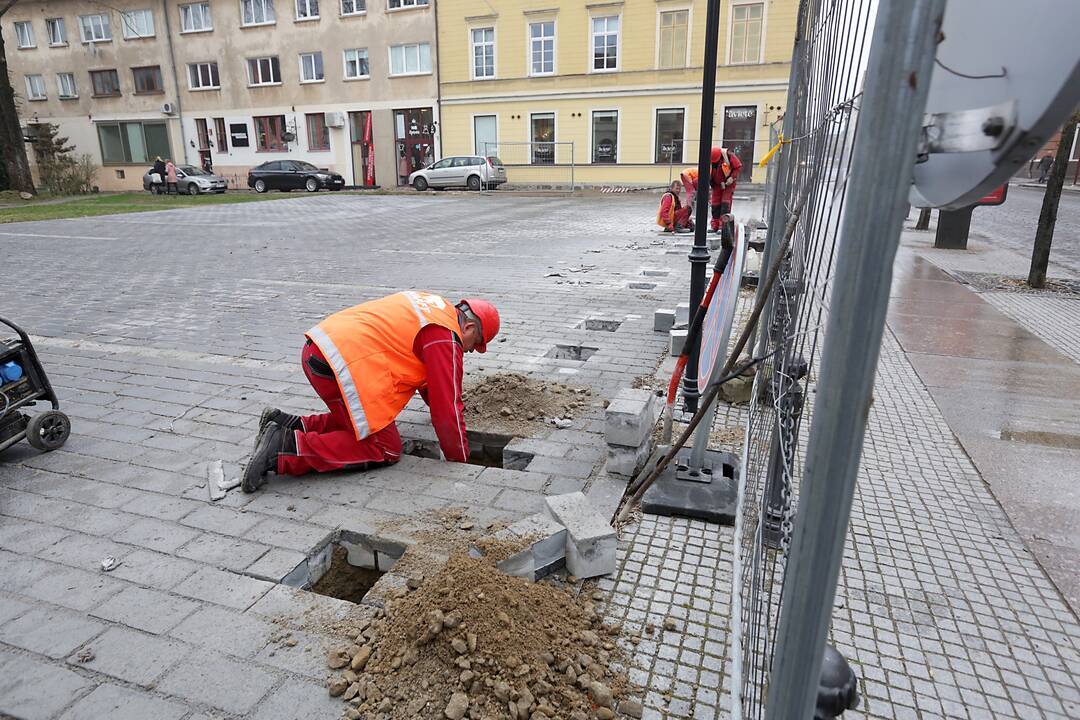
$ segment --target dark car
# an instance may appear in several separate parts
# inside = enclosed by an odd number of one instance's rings
[[[305,189],[309,192],[316,192],[320,189],[341,190],[345,184],[344,178],[338,174],[304,161],[286,160],[266,161],[249,171],[247,184],[261,194],[272,189],[287,191],[295,189]]]

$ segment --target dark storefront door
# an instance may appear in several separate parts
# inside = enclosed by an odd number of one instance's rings
[[[751,182],[754,157],[754,149],[756,129],[756,106],[728,106],[724,112],[723,144],[738,157],[742,164],[742,169],[738,178],[740,182]]]
[[[434,162],[434,129],[433,112],[431,108],[412,108],[414,109],[395,110],[395,130],[399,185],[407,185],[409,174]]]
[[[351,146],[353,167],[353,183],[358,186],[372,187],[376,184],[375,169],[375,158],[373,142],[373,119],[371,111],[354,111],[349,113]]]

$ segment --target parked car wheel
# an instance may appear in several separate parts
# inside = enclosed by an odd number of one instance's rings
[[[318,182],[313,178],[308,178],[305,184],[305,189],[309,192],[317,192],[319,188]]]
[[[192,182],[187,185],[187,194],[191,196],[196,196],[200,194],[200,188],[196,183]]]
[[[265,181],[261,179],[257,179],[254,184],[255,191],[259,193],[263,193],[267,192],[267,186]]]
[[[427,180],[422,177],[417,177],[414,181],[413,185],[415,190],[419,191],[423,191],[427,190],[429,185]]]
[[[481,180],[479,176],[475,175],[472,175],[468,178],[467,183],[468,189],[474,191],[479,191],[481,187]]]

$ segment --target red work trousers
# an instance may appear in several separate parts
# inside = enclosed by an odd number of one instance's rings
[[[334,374],[323,370],[329,366],[317,346],[308,342],[302,353],[302,367],[310,383],[329,409],[328,413],[301,417],[302,430],[295,430],[296,454],[278,454],[278,474],[301,475],[311,472],[324,472],[361,466],[372,463],[388,464],[395,463],[401,458],[402,442],[395,423],[359,441]]]

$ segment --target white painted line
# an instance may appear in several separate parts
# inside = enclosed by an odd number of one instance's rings
[[[0,232],[0,235],[16,237],[27,237],[82,240],[105,241],[115,240],[117,238],[111,237],[81,236],[44,234],[22,233]]]

